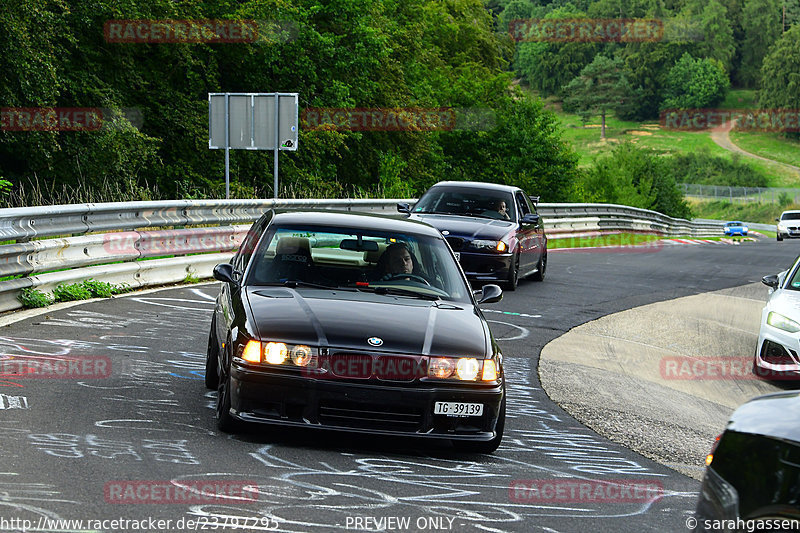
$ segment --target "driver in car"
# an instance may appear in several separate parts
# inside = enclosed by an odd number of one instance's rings
[[[386,250],[378,261],[378,270],[381,276],[380,280],[385,281],[391,279],[401,279],[418,280],[420,276],[414,271],[418,271],[417,262],[406,243],[401,242],[397,242],[388,246]],[[410,274],[408,278],[403,277],[402,274]]]

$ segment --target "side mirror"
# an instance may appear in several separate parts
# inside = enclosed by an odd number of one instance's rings
[[[494,303],[498,302],[502,300],[503,294],[503,290],[497,285],[493,284],[489,284],[482,287],[481,295],[478,301],[478,304],[489,303]]]
[[[524,224],[538,224],[540,220],[540,215],[536,214],[528,214],[524,215],[521,221]]]
[[[398,203],[397,204],[397,211],[401,213],[403,213],[407,215],[410,215],[410,206],[408,203],[400,202]]]
[[[238,285],[238,283],[234,277],[234,271],[233,266],[229,263],[223,263],[215,266],[213,270],[213,278],[219,281],[233,284]]]
[[[780,218],[776,218],[775,221],[778,222],[780,221]]]
[[[762,283],[774,289],[777,289],[779,285],[779,280],[778,275],[770,275],[762,277]]]

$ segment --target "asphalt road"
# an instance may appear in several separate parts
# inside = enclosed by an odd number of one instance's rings
[[[501,448],[492,456],[459,454],[450,445],[309,431],[252,429],[234,437],[217,432],[214,422],[215,393],[205,390],[202,379],[207,335],[216,285],[185,287],[90,303],[42,315],[0,328],[0,348],[5,364],[24,358],[44,363],[77,357],[92,363],[76,379],[18,379],[5,376],[0,384],[0,442],[3,461],[0,470],[0,530],[89,531],[168,531],[209,530],[284,531],[682,531],[694,508],[699,483],[593,433],[552,403],[538,385],[537,365],[540,348],[574,326],[605,315],[647,303],[749,283],[788,267],[800,249],[794,242],[769,242],[740,246],[709,245],[651,247],[639,252],[584,251],[552,253],[545,283],[523,281],[517,291],[485,309],[506,356],[509,401],[506,434]],[[632,490],[619,492],[621,479],[662,496],[654,499]],[[203,491],[202,483],[214,483],[211,494],[225,494],[212,502]],[[79,523],[48,522],[58,518],[84,521]]]

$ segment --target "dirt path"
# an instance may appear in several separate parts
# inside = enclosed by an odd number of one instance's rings
[[[729,133],[733,127],[733,121],[729,121],[724,124],[711,130],[711,138],[717,145],[726,150],[740,154],[744,156],[753,158],[772,163],[794,171],[800,174],[800,167],[766,158],[746,151],[741,148],[732,142]]]

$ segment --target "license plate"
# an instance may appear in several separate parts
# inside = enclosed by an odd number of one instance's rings
[[[438,414],[455,417],[466,416],[481,416],[483,412],[483,404],[477,403],[444,402],[443,402],[435,402],[434,409],[434,414]]]
[[[460,252],[453,252],[457,261],[460,261]]]

